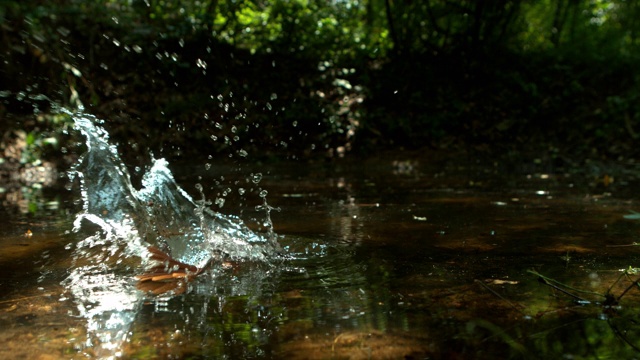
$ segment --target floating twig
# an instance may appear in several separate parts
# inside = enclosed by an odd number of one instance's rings
[[[474,280],[474,281],[499,298],[517,311],[521,313],[522,315],[527,316],[527,314],[523,312],[521,308],[523,306],[518,306],[505,298],[489,287],[484,283],[481,281],[477,279]]]

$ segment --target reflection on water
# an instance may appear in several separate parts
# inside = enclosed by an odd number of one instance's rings
[[[637,356],[638,336],[637,316],[640,293],[633,283],[637,275],[620,278],[620,269],[637,266],[636,246],[614,247],[636,243],[639,223],[623,217],[639,207],[626,188],[604,188],[578,175],[489,172],[447,163],[421,164],[415,160],[381,159],[367,163],[301,166],[278,165],[262,169],[262,186],[269,190],[269,203],[282,209],[271,214],[280,249],[267,261],[261,261],[267,252],[250,250],[269,248],[269,240],[250,231],[233,217],[206,215],[218,226],[204,227],[200,217],[206,207],[181,192],[161,161],[146,172],[157,181],[143,189],[157,188],[156,196],[122,182],[113,196],[99,201],[122,201],[112,214],[102,214],[102,207],[84,208],[79,232],[63,232],[73,225],[61,215],[39,219],[8,215],[0,245],[16,253],[0,257],[1,283],[6,291],[0,300],[0,357],[47,358],[95,358],[121,355],[125,358],[288,358],[292,359],[363,358],[489,358],[525,357],[566,358],[626,358]],[[173,258],[198,266],[214,257],[215,263],[187,285],[189,290],[180,295],[150,296],[136,289],[136,276],[147,269],[147,245],[162,246]],[[575,298],[539,282],[530,269],[576,289],[622,297],[617,306],[605,306],[603,296],[581,293],[591,303],[578,303]],[[222,237],[238,235],[234,247],[203,241],[222,229],[233,229]],[[194,169],[183,169],[180,184],[194,182]],[[165,203],[176,214],[175,219],[156,206]],[[177,195],[157,202],[157,193]],[[196,218],[186,231],[178,224]],[[238,254],[257,254],[249,262]],[[33,230],[33,237],[24,238],[25,228]],[[204,188],[202,198],[213,198]],[[203,173],[199,183],[209,181]]]

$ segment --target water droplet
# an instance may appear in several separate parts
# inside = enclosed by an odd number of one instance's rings
[[[243,149],[242,149],[238,151],[238,155],[242,157],[246,157],[248,155],[247,151],[246,151]]]
[[[206,69],[207,68],[207,64],[204,60],[198,59],[196,61],[197,66],[203,69]]]
[[[261,198],[265,198],[268,194],[268,191],[267,190],[264,190],[260,191],[259,195]]]
[[[205,170],[210,170],[211,166],[211,165],[210,163],[206,163],[205,166]]]
[[[253,174],[252,172],[251,176],[251,180],[254,184],[258,184],[261,180],[262,179],[262,175],[261,173],[257,173]]]
[[[240,188],[239,187],[238,192],[240,195],[244,195],[246,191],[244,188]]]

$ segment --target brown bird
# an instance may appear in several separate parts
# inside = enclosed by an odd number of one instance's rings
[[[211,260],[201,268],[175,260],[167,254],[154,246],[150,246],[147,248],[151,255],[150,259],[156,262],[157,265],[151,267],[147,273],[135,276],[138,280],[137,288],[143,291],[152,293],[156,295],[164,294],[171,291],[175,296],[184,293],[187,288],[187,283],[206,270],[212,264]]]

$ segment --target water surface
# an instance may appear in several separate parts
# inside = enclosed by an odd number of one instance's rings
[[[162,297],[141,295],[142,303],[128,310],[132,318],[124,342],[107,352],[82,314],[64,281],[75,266],[73,244],[86,238],[87,232],[70,232],[78,207],[74,193],[62,188],[42,193],[33,203],[40,206],[35,212],[25,213],[5,196],[1,235],[0,282],[4,290],[0,298],[0,355],[4,358],[78,358],[120,356],[127,358],[283,358],[298,359],[572,357],[616,358],[634,356],[640,344],[636,322],[640,290],[632,287],[614,304],[605,304],[607,291],[617,299],[638,275],[618,280],[622,269],[637,266],[637,253],[636,242],[640,223],[622,217],[639,207],[624,178],[604,187],[597,176],[580,172],[504,172],[502,168],[469,166],[466,161],[430,161],[396,155],[369,161],[316,164],[281,163],[276,165],[257,164],[238,173],[237,166],[220,164],[206,170],[201,164],[177,164],[173,167],[178,183],[195,197],[195,183],[204,184],[204,195],[213,200],[218,190],[212,186],[223,173],[230,184],[260,170],[262,177],[260,188],[267,189],[272,219],[283,253],[276,266],[244,261],[226,269],[215,269],[194,281],[186,294]],[[261,232],[259,202],[230,197],[218,211],[239,215],[255,231]],[[544,284],[531,270],[589,294],[569,289],[574,297]],[[45,205],[53,199],[61,205],[57,208]]]

